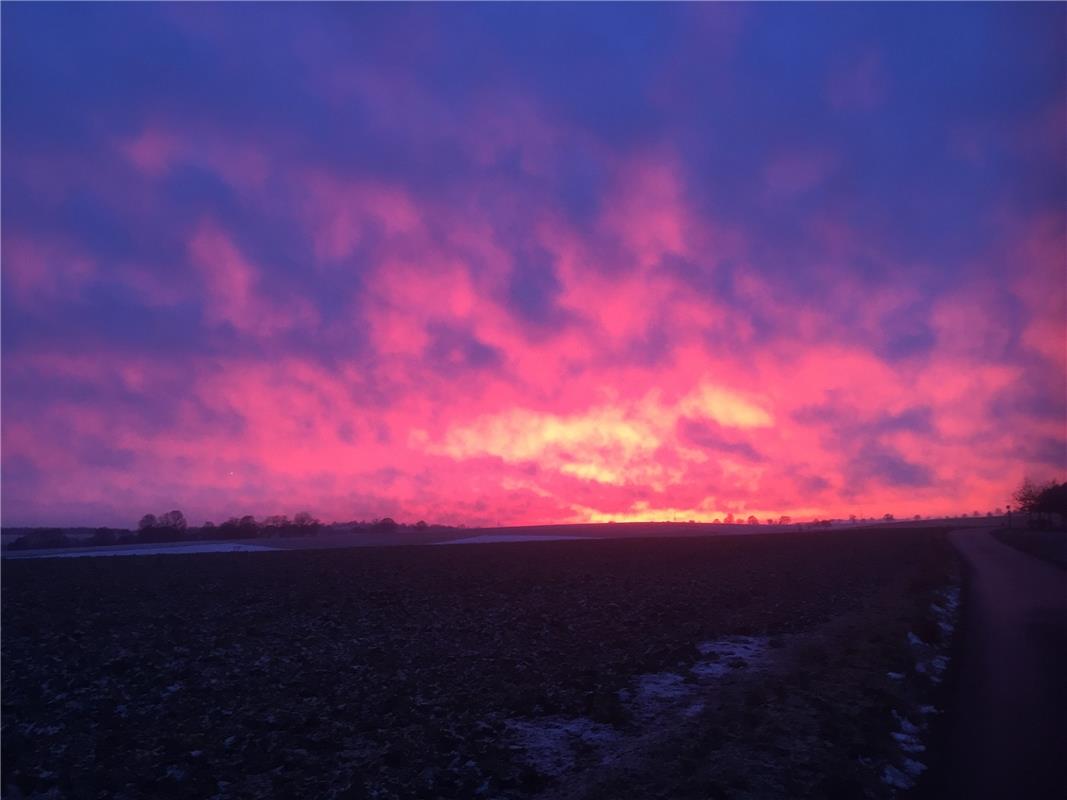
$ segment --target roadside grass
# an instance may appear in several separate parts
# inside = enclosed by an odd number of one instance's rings
[[[1067,529],[1051,530],[1037,530],[1025,528],[1002,528],[993,532],[994,537],[1003,543],[1031,555],[1053,564],[1063,569],[1067,569]]]

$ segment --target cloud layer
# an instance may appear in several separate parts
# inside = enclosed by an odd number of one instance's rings
[[[144,512],[180,506],[192,520],[309,510],[331,520],[389,515],[466,524],[748,516],[961,512],[1003,505],[1024,473],[1043,478],[1067,471],[1067,238],[1065,234],[1065,7],[1056,5],[902,6],[165,6],[5,6],[3,14],[3,523],[132,523]]]

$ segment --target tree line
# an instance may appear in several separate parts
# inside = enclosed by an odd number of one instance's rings
[[[9,544],[8,549],[16,550],[157,543],[184,541],[201,541],[312,536],[327,528],[334,530],[351,530],[380,533],[445,529],[451,526],[429,524],[421,520],[413,524],[404,524],[387,517],[326,525],[308,512],[300,512],[290,518],[286,515],[272,515],[259,519],[252,515],[234,516],[219,524],[209,521],[198,527],[190,526],[182,510],[172,510],[159,514],[148,513],[141,517],[135,530],[108,528],[45,528],[29,529]]]
[[[1061,525],[1067,517],[1067,481],[1059,482],[1052,480],[1045,483],[1037,483],[1029,478],[1025,478],[1013,497],[1017,505],[1018,510],[1027,514],[1031,527],[1050,527],[1058,521]]]
[[[146,514],[138,522],[137,542],[161,542],[181,540],[219,540],[287,536],[306,536],[315,534],[321,529],[322,523],[307,512],[300,512],[291,519],[284,515],[273,515],[260,520],[251,515],[230,518],[218,525],[210,521],[197,528],[190,528],[181,510],[173,510],[160,515]]]

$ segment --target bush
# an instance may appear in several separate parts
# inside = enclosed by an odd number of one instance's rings
[[[36,549],[46,549],[68,547],[76,544],[61,529],[43,529],[32,531],[17,539],[9,545],[9,549],[15,550]]]
[[[145,528],[139,531],[136,538],[137,543],[162,543],[182,540],[186,538],[185,531],[170,527],[156,527],[152,528]]]
[[[91,537],[87,540],[87,544],[94,546],[105,546],[114,544],[118,541],[118,536],[115,531],[105,528],[98,528]]]
[[[376,521],[370,526],[371,530],[390,533],[396,531],[399,526],[392,518],[387,517]]]

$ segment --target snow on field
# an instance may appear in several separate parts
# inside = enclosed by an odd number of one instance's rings
[[[932,603],[931,610],[934,614],[942,634],[947,638],[954,632],[958,615],[960,600],[960,586],[951,586],[944,588],[940,594],[940,603]]]
[[[936,599],[930,606],[930,612],[942,635],[939,642],[927,642],[913,632],[908,632],[907,639],[915,659],[914,674],[928,678],[931,684],[940,684],[949,664],[951,637],[956,627],[960,605],[960,586],[951,584],[938,591]],[[895,789],[908,790],[914,787],[926,767],[917,757],[927,750],[922,738],[930,725],[927,717],[939,713],[935,707],[927,704],[917,707],[917,724],[894,709],[892,713],[897,728],[891,734],[900,753],[896,764],[885,764],[882,774],[883,783]],[[904,673],[888,672],[888,678],[899,681],[906,679]]]
[[[894,709],[892,713],[898,728],[892,735],[904,757],[900,760],[899,765],[887,764],[882,773],[882,781],[894,789],[907,790],[913,788],[922,772],[926,771],[926,766],[921,762],[912,756],[925,752],[926,748],[921,739],[926,723],[924,719],[919,726],[913,723]]]
[[[694,687],[686,684],[683,676],[679,674],[670,672],[644,674],[639,677],[633,701],[639,713],[643,715],[654,714],[661,708],[687,696],[692,692]]]
[[[738,636],[700,643],[697,648],[703,658],[688,669],[688,673],[667,671],[640,675],[631,689],[623,689],[618,694],[619,699],[632,709],[637,719],[644,723],[671,718],[672,714],[690,718],[700,715],[706,707],[702,693],[708,691],[709,684],[735,670],[758,666],[766,661],[768,638]],[[573,769],[579,752],[593,753],[602,764],[617,756],[628,740],[625,735],[610,725],[594,722],[587,718],[546,717],[529,720],[509,720],[506,724],[515,749],[522,750],[526,761],[543,774],[559,776]]]
[[[940,683],[949,664],[948,643],[955,629],[960,605],[960,586],[949,586],[940,591],[936,602],[931,604],[930,609],[942,635],[941,644],[928,644],[910,631],[907,638],[916,655],[915,672],[925,675],[935,684]]]
[[[9,555],[5,557],[16,559],[31,558],[68,558],[118,556],[142,556],[201,553],[260,552],[276,551],[278,549],[261,545],[234,543],[197,543],[163,547],[154,546],[104,547],[74,552],[47,552],[22,555]]]
[[[699,643],[696,648],[704,658],[692,665],[688,671],[695,680],[688,682],[683,675],[673,672],[650,673],[639,677],[634,692],[625,691],[619,695],[621,700],[632,702],[638,715],[644,717],[654,716],[667,707],[688,699],[689,716],[700,712],[692,710],[700,703],[690,697],[704,685],[726,676],[735,670],[758,667],[765,659],[769,641],[767,637],[735,636]]]
[[[925,770],[924,765],[911,759],[904,759],[903,763],[901,768],[890,765],[886,766],[882,776],[884,782],[895,789],[906,790],[914,787],[920,774]]]
[[[537,535],[515,534],[491,534],[482,536],[475,536],[433,543],[439,545],[519,542],[559,541],[566,540],[586,540],[593,537],[562,535]]]
[[[766,637],[752,636],[735,636],[712,641],[703,642],[698,645],[698,650],[705,659],[694,665],[690,671],[699,678],[717,678],[728,674],[732,669],[741,669],[756,666],[765,659],[770,640]]]
[[[576,750],[580,747],[596,750],[606,747],[619,739],[621,735],[610,725],[596,722],[584,717],[570,719],[559,717],[547,717],[534,720],[508,720],[505,724],[517,747],[523,750],[526,762],[543,774],[556,776],[561,775],[573,769],[576,761]]]

